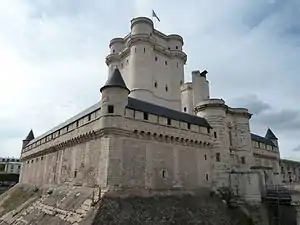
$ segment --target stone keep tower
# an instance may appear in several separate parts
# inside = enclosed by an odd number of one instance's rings
[[[131,92],[129,96],[138,99],[176,110],[181,111],[181,92],[180,88],[184,80],[184,68],[187,58],[186,54],[182,50],[183,44],[183,38],[177,34],[166,35],[154,29],[152,20],[144,17],[139,17],[131,20],[131,32],[123,38],[115,38],[111,40],[109,45],[110,53],[106,58],[106,63],[109,69],[109,74],[111,74],[117,66],[120,70],[127,86]]]

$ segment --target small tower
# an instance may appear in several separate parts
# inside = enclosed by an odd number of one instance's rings
[[[192,75],[193,91],[193,99],[194,107],[200,102],[202,101],[210,98],[209,89],[209,83],[207,79],[206,80],[207,71],[205,70],[201,72],[198,70],[196,71],[192,71]]]
[[[101,94],[102,92],[101,107],[101,116],[117,115],[122,116],[123,116],[125,112],[125,108],[128,103],[128,95],[130,92],[126,85],[118,68],[116,68],[113,73],[109,75],[108,79],[104,86],[100,89]]]
[[[33,130],[32,132],[32,128],[24,141],[23,139],[22,148],[23,150],[29,142],[35,138],[34,135]]]
[[[265,135],[265,138],[271,140],[277,148],[278,146],[278,139],[270,128],[269,127]]]

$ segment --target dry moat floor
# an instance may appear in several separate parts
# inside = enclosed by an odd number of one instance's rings
[[[40,225],[44,224],[51,225],[132,225],[162,225],[175,224],[182,225],[187,224],[191,225],[195,224],[202,225],[246,225],[251,224],[244,214],[237,210],[228,209],[227,205],[222,202],[218,197],[211,197],[208,191],[202,190],[201,193],[186,194],[174,194],[162,195],[152,194],[145,197],[140,197],[129,195],[124,196],[114,193],[114,195],[104,195],[99,199],[99,190],[85,187],[70,187],[66,186],[41,188],[39,189],[26,185],[17,185],[4,194],[0,196],[0,225],[6,225],[10,224],[14,225],[33,224]]]

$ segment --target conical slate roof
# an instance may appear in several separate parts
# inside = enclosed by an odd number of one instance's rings
[[[266,133],[265,138],[271,140],[278,140],[278,139],[275,135],[269,127]]]
[[[101,93],[105,88],[112,87],[117,87],[122,88],[128,90],[128,92],[130,92],[126,85],[118,68],[116,68],[112,74],[108,77],[108,79],[105,84],[100,90]]]
[[[31,129],[25,140],[30,141],[34,139],[35,138],[34,135],[33,131]]]

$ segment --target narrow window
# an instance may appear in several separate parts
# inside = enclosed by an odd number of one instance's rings
[[[178,49],[178,46],[176,46],[176,49]]]
[[[133,118],[135,118],[136,112],[134,109],[133,114]]]
[[[165,88],[166,92],[168,92],[168,88],[167,84]]]
[[[76,123],[76,127],[80,126],[79,125],[79,121],[77,119]]]
[[[180,82],[180,85],[184,84],[183,83],[182,79]]]
[[[214,138],[217,138],[217,132],[214,132]]]
[[[207,133],[210,133],[210,128],[207,128]]]
[[[204,158],[206,161],[207,159],[207,155],[205,153]]]
[[[241,157],[241,163],[244,164],[246,163],[246,161],[245,157]]]
[[[184,106],[184,112],[188,111],[187,110],[186,106],[185,108]]]
[[[167,61],[165,61],[165,65],[167,65]]]
[[[205,178],[207,182],[209,179],[209,178],[208,174],[205,174]]]
[[[88,121],[92,120],[91,119],[91,114],[89,114],[88,117]]]
[[[145,54],[145,50],[146,50],[145,48],[143,49],[144,51]]]
[[[234,145],[232,143],[232,133],[233,132],[229,131],[229,142],[230,146]]]
[[[124,66],[122,62],[121,64],[121,68],[125,67]]]
[[[220,154],[221,153],[216,153],[216,161],[219,162],[221,161]]]
[[[113,49],[113,53],[115,53],[115,49]]]
[[[167,124],[170,125],[171,125],[171,119],[169,117],[167,120]]]
[[[155,58],[155,61],[158,61],[157,55]]]
[[[157,82],[155,80],[154,85],[154,87],[157,88]]]
[[[168,47],[168,50],[170,50],[170,47]]]
[[[129,61],[127,58],[127,63],[128,65]]]
[[[162,177],[165,178],[166,178],[166,171],[164,169],[162,172]]]
[[[114,113],[114,106],[112,105],[108,105],[108,113]]]
[[[78,177],[77,176],[77,170],[75,170],[74,173],[74,178]]]
[[[179,63],[177,61],[177,67],[179,67]]]
[[[41,160],[43,160],[43,156],[42,155]]]
[[[136,54],[137,50],[135,47],[135,52]]]
[[[187,125],[188,130],[189,129],[191,129],[191,124],[189,122]]]
[[[148,113],[144,112],[143,115],[144,113],[144,120],[148,120]]]

